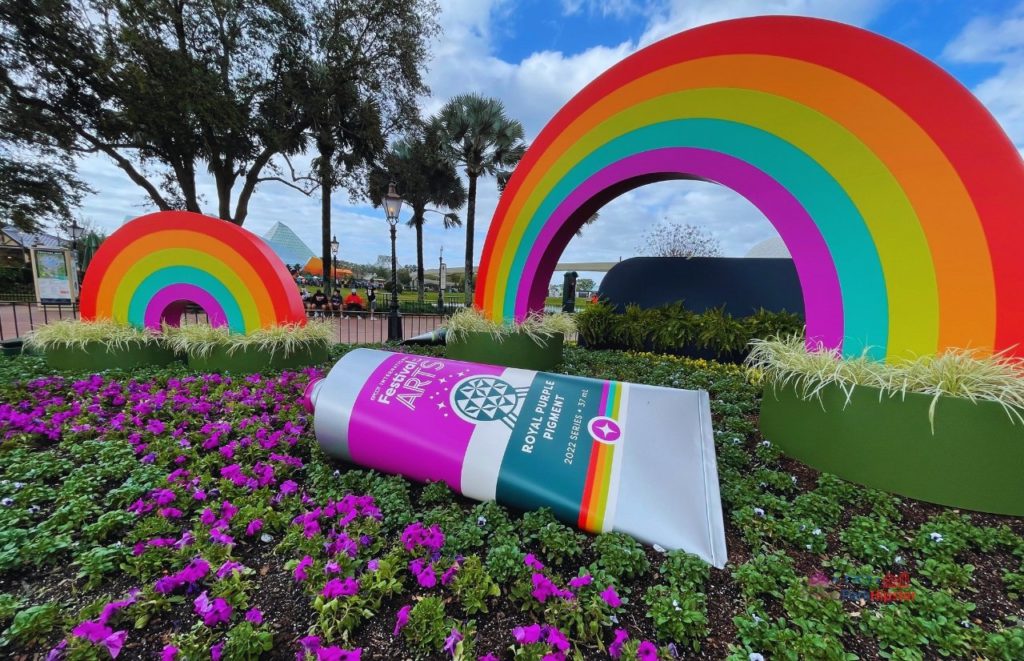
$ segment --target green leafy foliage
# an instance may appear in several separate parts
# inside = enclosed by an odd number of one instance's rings
[[[673,354],[685,354],[704,349],[719,357],[733,356],[743,351],[751,339],[785,336],[803,332],[802,316],[785,312],[772,312],[762,309],[748,317],[736,318],[724,311],[724,307],[711,308],[699,314],[687,309],[680,302],[657,308],[642,309],[631,304],[620,314],[607,304],[590,305],[576,315],[580,338],[589,346],[596,348],[625,349]]]

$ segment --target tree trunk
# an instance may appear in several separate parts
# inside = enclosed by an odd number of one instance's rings
[[[333,145],[320,142],[319,147],[320,154],[319,173],[321,189],[322,251],[324,292],[330,297],[332,280],[331,265],[331,197],[333,186],[332,160],[334,151]]]
[[[468,174],[469,181],[466,223],[466,247],[464,280],[465,302],[466,307],[471,307],[473,303],[474,273],[473,272],[475,205],[477,175]]]
[[[236,176],[230,167],[224,166],[219,166],[214,171],[215,181],[218,198],[218,214],[221,219],[231,221],[231,193]]]
[[[424,211],[416,209],[413,221],[416,230],[417,252],[417,278],[418,302],[422,305],[425,301],[423,242],[423,237]]]

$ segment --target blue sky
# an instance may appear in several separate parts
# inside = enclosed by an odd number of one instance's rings
[[[607,68],[643,46],[687,28],[728,18],[773,13],[819,16],[862,26],[906,44],[943,66],[980,97],[1020,148],[1024,148],[1024,0],[440,0],[443,34],[435,43],[427,77],[433,94],[422,101],[425,115],[435,111],[453,94],[474,90],[503,100],[510,116],[522,121],[531,139],[571,96]],[[696,182],[663,182],[628,193],[602,209],[600,220],[569,244],[563,261],[612,261],[639,253],[641,234],[657,222],[674,221],[702,225],[719,238],[727,255],[743,255],[753,245],[776,234],[766,219],[744,199],[718,185]],[[141,193],[114,165],[99,156],[82,162],[82,175],[98,192],[85,201],[81,215],[89,222],[111,232],[127,218],[149,210]],[[277,183],[264,184],[253,197],[245,227],[261,235],[277,220],[285,222],[315,250],[319,251],[319,198],[308,198]],[[389,251],[386,226],[381,211],[351,201],[344,192],[334,195],[334,226],[342,245],[342,258],[369,263]],[[428,223],[425,235],[426,264],[435,264],[442,245],[448,262],[461,265],[465,236],[461,229],[446,231]],[[476,243],[478,256],[497,200],[494,180],[483,180],[478,197]],[[415,263],[415,234],[402,226],[399,237],[399,262]],[[200,181],[210,211],[216,200],[212,181]]]

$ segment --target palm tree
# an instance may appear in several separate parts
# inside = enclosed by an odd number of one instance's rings
[[[472,305],[473,285],[474,234],[477,180],[481,175],[492,175],[498,178],[501,187],[525,152],[524,129],[519,121],[508,118],[500,100],[476,94],[466,94],[454,97],[447,102],[434,120],[442,134],[448,156],[454,164],[463,166],[468,179],[468,203],[466,217],[465,294],[467,307]]]
[[[461,220],[454,211],[460,209],[466,201],[466,190],[454,166],[443,154],[436,125],[430,125],[410,134],[394,144],[385,158],[384,166],[371,171],[370,196],[375,205],[381,204],[389,183],[393,180],[405,203],[411,207],[413,214],[408,226],[416,228],[417,256],[417,285],[419,302],[424,303],[423,227],[426,213],[431,212],[442,215],[445,229],[461,226]],[[427,206],[441,207],[449,210],[447,214]]]

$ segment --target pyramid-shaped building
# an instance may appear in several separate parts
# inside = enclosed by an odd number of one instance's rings
[[[261,237],[286,265],[305,265],[315,254],[294,232],[291,228],[281,222],[276,222],[265,235]]]

